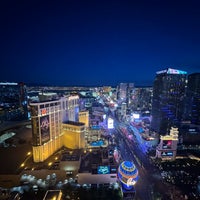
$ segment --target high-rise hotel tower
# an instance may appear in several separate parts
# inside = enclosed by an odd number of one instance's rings
[[[175,69],[168,68],[168,69],[156,72],[156,76],[154,81],[153,90],[152,113],[152,117],[151,128],[157,132],[162,135],[164,135],[168,134],[171,127],[174,126],[178,125],[180,121],[182,118],[184,105],[184,101],[186,85],[187,76],[187,72]]]
[[[65,146],[76,146],[76,148],[84,148],[84,142],[80,139],[84,139],[84,127],[85,127],[84,123],[78,122],[79,112],[79,96],[69,96],[67,97],[61,97],[60,99],[34,103],[30,103],[31,110],[32,130],[32,136],[33,158],[34,162],[42,162],[64,145]],[[70,141],[73,141],[74,144],[69,144],[69,140]],[[71,131],[76,133],[71,135]],[[68,137],[65,135],[69,133]],[[65,141],[67,137],[68,141]],[[79,145],[75,145],[76,142]],[[74,137],[75,139],[71,138]]]
[[[200,73],[194,73],[189,75],[188,76],[187,92],[186,94],[187,97],[185,109],[185,118],[191,122],[193,124],[200,125]]]

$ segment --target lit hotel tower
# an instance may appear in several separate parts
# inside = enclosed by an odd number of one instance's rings
[[[118,87],[118,99],[119,99],[124,102],[126,102],[127,94],[127,83],[120,83]]]
[[[32,138],[33,158],[34,162],[41,162],[45,160],[57,150],[64,146],[71,148],[84,148],[85,145],[84,140],[85,123],[78,122],[79,106],[79,96],[69,96],[67,97],[63,97],[59,99],[34,103],[30,103],[31,110],[32,132]]]
[[[185,119],[188,120],[193,124],[200,125],[200,73],[195,73],[188,75],[187,93],[186,97],[187,97],[186,105],[185,110]]]
[[[118,87],[117,88],[117,96],[118,100],[121,100],[119,101],[127,103],[128,107],[129,105],[129,103],[132,97],[132,95],[134,91],[134,83],[120,83]]]
[[[182,118],[184,105],[184,98],[186,86],[187,72],[175,69],[168,68],[168,69],[156,72],[156,76],[154,81],[153,90],[152,115],[152,117],[151,128],[157,132],[162,135],[164,135],[168,134],[171,127],[178,124]]]

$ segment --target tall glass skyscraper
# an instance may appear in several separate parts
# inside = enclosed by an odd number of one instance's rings
[[[117,90],[117,98],[121,103],[123,102],[127,103],[128,106],[129,104],[129,102],[133,94],[134,90],[134,83],[120,83]]]
[[[127,91],[128,85],[127,83],[120,83],[118,87],[118,99],[124,102],[126,102],[127,95]]]
[[[194,73],[189,75],[188,76],[187,93],[187,97],[185,109],[185,119],[190,120],[191,123],[193,124],[200,125],[200,73]]]
[[[156,76],[154,81],[153,90],[152,113],[152,117],[151,128],[157,132],[162,135],[164,135],[168,134],[171,127],[171,126],[178,125],[182,118],[184,105],[184,100],[186,87],[187,73],[187,72],[175,69],[168,68],[168,69],[156,72]]]

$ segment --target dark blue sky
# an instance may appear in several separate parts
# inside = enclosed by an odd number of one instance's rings
[[[73,85],[77,86],[82,85],[116,85],[120,82],[134,82],[137,84],[152,84],[156,71],[162,70],[170,67],[187,71],[189,74],[195,72],[200,72],[200,5],[198,0],[179,1],[173,0],[140,0],[136,1],[132,0],[89,0],[79,0],[48,1],[38,0],[13,1],[0,1],[0,64],[1,70],[0,77],[0,81],[22,81],[26,83],[41,83],[55,85]]]

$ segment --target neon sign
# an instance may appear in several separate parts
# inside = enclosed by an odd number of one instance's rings
[[[170,69],[167,70],[167,74],[187,74],[187,72],[175,69],[168,68]]]
[[[156,72],[156,74],[161,74],[165,73],[170,74],[187,74],[187,72],[175,69],[169,68],[166,70],[164,70]]]
[[[127,185],[130,186],[136,185],[135,184],[136,182],[133,178],[129,178],[127,181]]]

